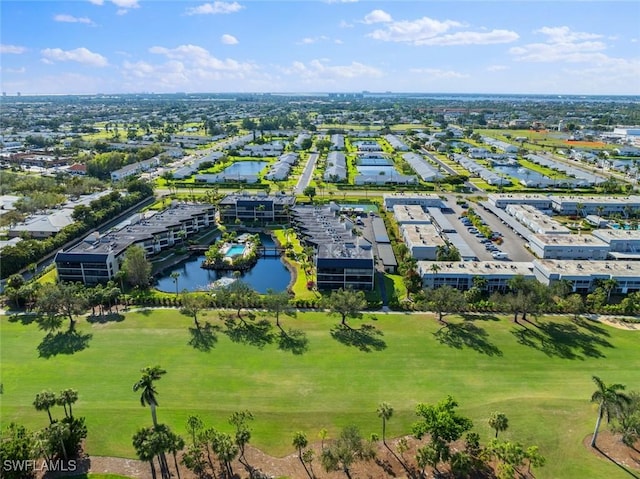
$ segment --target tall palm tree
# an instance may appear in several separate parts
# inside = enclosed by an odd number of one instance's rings
[[[134,392],[141,390],[141,394],[140,401],[142,406],[149,405],[151,411],[154,428],[158,426],[156,412],[156,408],[158,404],[156,397],[158,393],[155,388],[154,381],[159,380],[167,372],[159,366],[155,366],[153,367],[146,367],[141,370],[143,376],[134,384],[133,389]]]
[[[495,437],[497,440],[499,432],[507,430],[508,426],[508,420],[507,416],[503,413],[495,412],[491,414],[488,420],[488,423],[491,428],[495,430]]]
[[[615,415],[621,408],[630,403],[631,398],[622,392],[626,387],[621,384],[615,384],[607,385],[597,376],[592,377],[597,387],[591,398],[591,403],[598,403],[598,415],[593,436],[591,443],[591,447],[596,447],[596,442],[599,429],[602,418],[606,415],[608,423],[613,415]]]
[[[382,420],[382,436],[383,444],[387,445],[386,444],[386,422],[392,417],[394,410],[392,406],[385,402],[381,402],[377,409],[377,414]]]
[[[65,415],[70,418],[73,418],[72,410],[72,406],[78,399],[78,392],[73,389],[69,388],[60,392],[60,393],[57,399],[57,405],[63,405],[65,411]],[[67,412],[67,405],[68,407],[68,415]]]
[[[33,404],[36,410],[41,411],[46,411],[49,417],[50,423],[53,424],[53,420],[51,415],[50,408],[57,404],[56,396],[53,392],[47,391],[43,391],[43,392],[36,394]]]

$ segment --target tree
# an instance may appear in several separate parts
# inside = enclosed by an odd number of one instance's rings
[[[151,263],[146,259],[145,253],[142,247],[135,245],[128,248],[125,254],[124,261],[122,265],[122,269],[125,273],[128,282],[135,287],[146,288],[150,285],[152,267]]]
[[[382,436],[383,444],[386,445],[386,422],[392,417],[394,410],[389,403],[383,402],[378,405],[377,412],[378,417],[382,419]]]
[[[140,460],[149,462],[152,475],[152,479],[156,479],[157,475],[153,460],[154,460],[155,455],[150,438],[151,432],[149,428],[142,428],[135,433],[132,439],[132,443],[137,455]]]
[[[459,311],[464,309],[466,300],[463,293],[459,290],[448,285],[444,285],[434,290],[428,290],[424,292],[427,297],[427,304],[437,312],[439,322],[444,323],[443,317],[449,313]]]
[[[300,431],[294,433],[293,438],[292,444],[298,452],[298,457],[306,472],[309,477],[312,478],[310,471],[309,471],[303,458],[303,451],[308,445],[308,441],[305,433]]]
[[[234,412],[228,422],[236,428],[235,437],[235,442],[239,450],[239,461],[248,467],[245,457],[245,447],[249,442],[251,437],[251,433],[249,428],[247,422],[254,419],[253,415],[248,411],[242,411],[238,412]]]
[[[313,186],[306,186],[303,191],[303,195],[307,196],[309,199],[309,201],[313,202],[313,200],[316,195],[316,188]]]
[[[154,427],[158,426],[156,414],[156,407],[158,406],[157,397],[158,392],[155,388],[154,382],[160,379],[167,372],[158,366],[146,367],[141,370],[143,376],[134,384],[133,389],[134,392],[141,391],[140,403],[143,407],[149,405],[151,412]]]
[[[233,477],[233,473],[231,463],[235,459],[239,452],[239,448],[238,447],[229,434],[217,432],[215,429],[212,439],[212,446],[213,450],[225,467],[228,477]]]
[[[229,306],[236,308],[238,319],[243,320],[241,314],[242,308],[254,306],[258,299],[258,294],[245,282],[238,279],[232,283],[223,290],[225,300]]]
[[[499,432],[507,430],[508,426],[508,420],[507,416],[503,413],[497,412],[493,412],[489,418],[488,421],[489,426],[496,431],[495,434],[495,438],[498,438],[498,434]]]
[[[350,469],[355,462],[363,460],[367,461],[372,459],[376,456],[371,444],[367,444],[361,436],[357,427],[353,425],[348,425],[342,430],[338,439],[327,448],[322,451],[321,460],[323,466],[327,472],[336,471],[343,471],[347,478],[351,479]]]
[[[569,313],[574,315],[574,319],[577,320],[581,314],[585,312],[585,306],[583,298],[580,294],[572,294],[565,298],[562,302],[563,307],[565,312]]]
[[[40,393],[36,394],[33,405],[37,411],[46,411],[48,415],[50,423],[53,424],[53,419],[50,410],[53,406],[57,404],[57,399],[55,393],[48,391],[43,391]]]
[[[4,468],[4,461],[13,461],[14,464],[22,463],[26,464],[29,461],[34,461],[38,455],[38,444],[37,437],[23,426],[15,423],[10,423],[7,427],[0,432],[0,458],[2,458],[2,475],[3,479],[26,479],[32,477],[32,471],[17,470],[19,468]]]
[[[197,433],[203,428],[204,424],[200,417],[193,415],[188,416],[186,424],[187,430],[192,436],[192,445],[195,446],[196,442]]]
[[[341,318],[341,325],[349,327],[346,323],[346,318],[359,318],[363,315],[361,311],[367,307],[367,303],[365,295],[363,291],[355,291],[348,288],[346,289],[340,288],[331,292],[330,296],[326,298],[325,305],[329,310],[329,315],[339,315]]]
[[[276,326],[282,329],[279,322],[279,314],[288,312],[292,310],[289,300],[290,300],[288,293],[286,291],[280,292],[276,292],[272,289],[267,289],[267,293],[264,299],[264,305],[268,312],[274,314],[276,321]]]
[[[175,271],[171,273],[170,276],[174,283],[175,284],[176,296],[178,295],[178,290],[179,292],[178,285],[178,280],[180,276],[180,273],[176,271]]]
[[[56,403],[63,406],[65,411],[65,416],[69,418],[73,418],[72,406],[78,399],[78,392],[73,389],[69,388],[60,392],[57,398]],[[68,410],[66,409],[68,405]]]
[[[207,304],[207,298],[197,293],[189,293],[185,290],[182,294],[181,299],[182,305],[181,312],[186,315],[193,318],[196,328],[200,329],[200,325],[198,321],[198,315],[202,310],[206,308]]]
[[[434,405],[419,403],[416,408],[416,414],[420,417],[419,421],[413,424],[412,429],[413,434],[416,438],[420,439],[428,434],[430,437],[430,446],[424,453],[426,457],[435,462],[434,468],[439,462],[448,460],[450,456],[450,443],[458,440],[463,434],[471,429],[473,425],[471,420],[458,414],[456,410],[458,403],[450,396]]]
[[[610,422],[611,418],[620,412],[623,407],[631,402],[631,398],[622,392],[627,388],[623,385],[617,383],[609,385],[605,384],[598,376],[593,376],[592,378],[597,388],[591,397],[591,403],[598,403],[598,414],[593,437],[591,443],[591,447],[596,447],[597,436],[602,418],[606,415],[607,422]]]
[[[41,322],[41,327],[48,329],[57,329],[56,325],[60,326],[60,321],[56,322],[55,318],[59,316],[69,318],[69,332],[74,332],[76,323],[74,316],[84,312],[88,304],[84,292],[85,288],[80,283],[49,283],[41,286],[36,302],[36,310],[48,317],[50,328]]]

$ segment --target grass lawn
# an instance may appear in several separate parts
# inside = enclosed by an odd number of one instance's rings
[[[588,401],[595,388],[590,376],[598,375],[607,383],[622,383],[637,390],[638,333],[618,330],[594,323],[547,318],[525,328],[494,317],[465,321],[458,317],[447,317],[454,326],[443,332],[431,315],[375,314],[351,322],[355,328],[366,321],[381,334],[358,337],[358,344],[371,350],[367,352],[334,339],[329,332],[339,319],[320,313],[299,314],[297,318],[281,317],[283,327],[303,330],[308,342],[306,351],[298,355],[278,348],[277,342],[269,342],[262,348],[233,341],[221,330],[208,353],[188,346],[190,320],[173,309],[128,313],[123,321],[98,324],[79,321],[78,332],[91,335],[87,348],[72,355],[58,354],[47,359],[37,356],[44,334],[35,326],[1,317],[2,348],[0,353],[3,389],[1,412],[3,425],[15,420],[35,429],[46,425],[46,413],[35,411],[31,404],[36,393],[48,388],[55,391],[70,387],[78,390],[80,398],[73,411],[86,417],[89,431],[87,447],[90,454],[132,457],[131,436],[140,427],[150,425],[149,409],[140,406],[138,394],[131,391],[142,367],[159,364],[169,372],[157,384],[160,420],[184,435],[187,415],[199,414],[207,424],[229,431],[227,420],[232,412],[247,409],[255,415],[252,443],[274,455],[292,454],[291,433],[303,429],[312,441],[324,426],[333,438],[346,423],[357,423],[364,435],[381,430],[375,407],[385,400],[396,410],[387,427],[388,437],[408,434],[417,402],[435,402],[450,394],[460,402],[462,412],[472,418],[484,444],[493,437],[486,420],[493,411],[502,411],[509,417],[509,429],[500,436],[539,446],[549,464],[535,473],[537,478],[615,477],[620,474],[618,467],[595,457],[582,446],[582,439],[592,431],[597,409]],[[202,319],[224,327],[212,311]],[[62,411],[55,407],[53,414],[59,417]]]

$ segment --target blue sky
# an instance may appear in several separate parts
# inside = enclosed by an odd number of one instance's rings
[[[67,94],[165,92],[336,92],[370,91],[468,93],[596,94],[640,95],[640,1],[453,1],[288,0],[216,1],[119,0],[33,1],[0,1],[1,89],[9,94]]]

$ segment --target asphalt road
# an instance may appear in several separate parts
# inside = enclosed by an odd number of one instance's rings
[[[309,185],[319,154],[315,153],[310,154],[302,174],[301,175],[295,188],[295,194],[302,194],[305,188]]]

